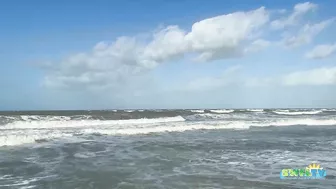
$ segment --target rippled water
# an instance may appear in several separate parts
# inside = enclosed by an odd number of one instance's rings
[[[166,189],[225,188],[273,188],[285,189],[306,188],[319,188],[336,189],[336,109],[252,109],[232,110],[221,110],[119,110],[97,111],[60,111],[0,112],[0,188],[75,189],[95,188],[100,189],[129,189],[136,188],[143,189],[162,188]],[[280,180],[280,171],[285,168],[304,168],[314,162],[320,163],[327,171],[327,180]]]
[[[336,150],[336,126],[285,126],[283,127],[257,127],[246,130],[201,130],[126,136],[92,135],[83,136],[81,141],[62,140],[51,142],[44,142],[21,146],[9,146],[0,148],[0,188],[60,188],[65,189],[84,188],[117,188],[121,189],[140,188],[210,188],[291,188],[336,188]],[[313,162],[318,162],[327,170],[328,176],[326,180],[313,180],[309,181],[301,180],[280,180],[279,175],[281,169],[292,167],[304,167]]]

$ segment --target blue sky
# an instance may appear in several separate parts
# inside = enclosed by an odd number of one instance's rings
[[[334,55],[336,51],[336,27],[334,10],[335,2],[326,0],[313,2],[299,1],[250,1],[246,0],[210,1],[185,0],[181,1],[146,0],[142,1],[64,1],[45,2],[41,0],[23,1],[14,0],[1,3],[0,12],[0,42],[0,110],[27,109],[99,109],[130,108],[262,108],[285,107],[336,107],[336,63]]]

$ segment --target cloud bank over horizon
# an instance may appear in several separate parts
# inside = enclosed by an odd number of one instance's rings
[[[247,90],[270,90],[276,86],[279,90],[297,87],[326,87],[335,88],[336,80],[336,65],[321,65],[318,61],[332,57],[336,50],[335,43],[318,44],[315,40],[320,34],[326,31],[335,24],[335,17],[309,20],[309,15],[321,11],[318,5],[310,2],[304,2],[295,5],[289,10],[279,8],[275,11],[262,6],[252,10],[232,12],[198,21],[192,24],[189,28],[176,25],[171,25],[151,31],[146,39],[136,36],[119,36],[114,42],[102,41],[97,43],[90,52],[84,52],[72,55],[59,62],[48,62],[43,65],[45,76],[43,80],[43,86],[51,90],[82,91],[96,93],[103,93],[102,98],[128,99],[132,102],[131,98],[141,99],[156,94],[163,99],[168,98],[172,101],[170,94],[180,95],[182,102],[182,93],[218,91],[235,91],[231,88],[238,86]],[[191,78],[179,81],[177,85],[168,87],[163,84],[152,82],[156,79],[151,73],[161,66],[177,62],[186,62],[197,65],[202,64],[212,64],[212,62],[220,62],[224,64],[237,60],[238,62],[223,69],[221,74],[209,74],[205,76]],[[314,66],[306,67],[302,66],[295,69],[279,72],[272,75],[254,73],[250,68],[249,57],[266,57],[268,50],[285,56],[292,49],[302,48],[304,52],[300,54],[302,62],[307,61],[318,62]],[[272,58],[265,58],[266,61],[272,61]],[[272,62],[267,66],[272,68]]]

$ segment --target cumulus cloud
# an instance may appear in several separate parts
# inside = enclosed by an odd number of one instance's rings
[[[133,76],[135,76],[155,66],[156,62],[151,62],[144,60],[139,57],[140,51],[139,45],[134,38],[125,37],[121,37],[111,44],[99,43],[94,47],[92,52],[88,53],[82,53],[71,56],[59,63],[52,66],[49,71],[45,79],[45,85],[52,87],[59,87],[64,88],[69,87],[73,88],[92,87],[112,87],[117,83],[121,84],[126,82]]]
[[[295,5],[291,14],[286,17],[278,19],[275,20],[271,22],[271,28],[274,29],[278,30],[279,29],[283,29],[288,26],[293,26],[297,25],[302,17],[309,12],[312,11],[316,10],[318,6],[315,4],[310,2],[306,2],[304,3],[300,3]],[[283,13],[285,13],[285,10],[282,10]]]
[[[237,58],[261,51],[273,44],[264,34],[271,27],[278,29],[297,24],[302,16],[311,11],[316,9],[318,5],[308,2],[295,5],[292,13],[287,17],[272,21],[270,21],[270,12],[264,6],[254,10],[235,12],[202,20],[193,24],[190,29],[184,29],[179,26],[175,25],[168,26],[150,33],[149,38],[143,39],[135,36],[131,37],[127,36],[118,37],[114,42],[107,42],[103,41],[96,44],[90,52],[76,54],[66,58],[60,62],[52,63],[48,62],[44,66],[46,73],[44,80],[44,85],[51,88],[80,89],[84,89],[92,91],[110,89],[117,91],[137,91],[141,82],[147,85],[148,81],[143,79],[144,75],[161,64],[186,57],[191,57],[190,61],[205,62],[222,59]],[[288,48],[310,43],[314,37],[334,21],[334,19],[330,19],[314,24],[306,24],[294,35],[287,35],[283,38],[283,42]],[[201,87],[205,87],[210,84],[214,87],[220,87],[239,80],[245,86],[263,86],[274,82],[274,79],[262,78],[251,78],[247,81],[242,81],[237,78],[229,77],[227,71],[225,74],[217,78],[206,78],[195,81],[188,84],[189,88],[194,90]],[[279,78],[276,83],[281,83]],[[280,12],[285,14],[284,9]],[[316,57],[310,55],[311,58]],[[316,50],[326,52],[323,50]],[[315,52],[312,54],[319,54]]]
[[[306,53],[305,57],[311,59],[322,59],[326,58],[330,56],[336,52],[336,42],[335,44],[331,44],[319,45],[315,46],[313,49]]]
[[[334,18],[326,20],[315,24],[307,24],[302,27],[295,35],[290,35],[284,36],[283,41],[284,45],[287,47],[296,47],[307,44],[311,43],[314,38],[315,37],[322,31],[327,27],[331,25],[335,20]]]
[[[88,53],[82,53],[71,56],[59,63],[52,65],[45,79],[44,85],[51,87],[66,87],[70,88],[83,87],[95,89],[99,87],[105,88],[110,87],[114,88],[129,83],[130,79],[138,76],[154,68],[158,65],[176,58],[180,58],[186,54],[191,53],[198,55],[194,60],[205,61],[241,56],[244,51],[244,46],[254,39],[255,34],[268,22],[269,18],[268,11],[263,7],[258,9],[246,12],[236,12],[207,19],[194,23],[189,32],[182,29],[178,26],[169,26],[161,30],[154,32],[149,42],[144,42],[134,37],[120,37],[112,43],[100,42]],[[257,45],[265,45],[265,42],[256,42]]]

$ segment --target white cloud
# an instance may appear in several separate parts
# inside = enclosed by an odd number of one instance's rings
[[[185,35],[186,37],[186,32],[181,29],[177,26],[168,26],[168,27],[159,31],[158,32],[153,34],[153,40],[144,48],[142,56],[144,60],[145,59],[151,61],[161,62],[169,60],[174,57],[182,55],[190,50],[189,49],[188,43],[186,43]]]
[[[316,4],[308,2],[304,2],[306,3],[300,3],[295,5],[293,9],[293,12],[287,17],[275,20],[271,22],[271,28],[274,29],[283,29],[288,26],[294,26],[298,24],[302,16],[303,16],[310,11],[316,10],[318,6]],[[283,13],[285,12],[283,11],[282,11]]]
[[[291,73],[286,75],[282,78],[282,84],[288,86],[309,85],[335,85],[336,83],[336,67],[321,67],[323,68],[318,68],[304,71],[300,71]]]
[[[315,37],[322,31],[327,27],[333,23],[335,19],[333,18],[331,19],[325,20],[321,22],[314,24],[307,24],[302,27],[298,32],[296,35],[290,35],[284,36],[283,41],[284,45],[288,47],[297,47],[302,45],[311,43],[314,38]]]
[[[258,39],[254,41],[248,46],[243,50],[247,53],[252,52],[257,52],[262,50],[266,48],[271,45],[271,42],[263,39]]]
[[[205,61],[242,56],[244,47],[250,43],[254,38],[258,32],[269,21],[269,15],[265,8],[262,7],[258,9],[246,12],[236,12],[207,19],[197,22],[193,24],[190,33],[176,26],[169,26],[161,30],[154,32],[148,44],[139,40],[135,37],[120,37],[113,43],[100,42],[93,48],[92,52],[79,54],[71,56],[59,63],[51,66],[45,79],[44,84],[51,87],[58,87],[79,88],[83,87],[95,89],[98,87],[103,88],[123,86],[128,84],[131,79],[140,75],[154,68],[160,64],[182,56],[189,53],[198,55],[196,59],[200,61]],[[264,46],[266,42],[258,41],[251,44]]]
[[[52,66],[45,79],[45,85],[53,87],[60,87],[81,88],[85,87],[89,88],[102,87],[112,87],[118,83],[122,84],[128,81],[130,76],[135,76],[151,68],[155,62],[147,62],[139,58],[140,46],[134,38],[120,37],[113,43],[109,45],[104,43],[99,43],[96,45],[91,53],[83,53],[71,56],[59,63]]]
[[[270,86],[315,86],[332,85],[336,85],[336,67],[319,67],[321,68],[316,68],[308,70],[300,71],[296,71],[278,76],[272,77],[267,77],[263,78],[261,77],[257,77],[245,78],[245,86],[251,87]]]
[[[306,53],[305,57],[311,59],[321,59],[326,58],[330,56],[334,53],[336,52],[336,43],[332,45],[331,44],[321,45],[319,45],[315,47],[310,51]]]
[[[218,88],[216,89],[230,86],[234,86],[257,87],[271,87],[278,86],[276,87],[287,86],[315,86],[332,85],[336,85],[336,67],[324,67],[316,68],[308,70],[300,71],[296,71],[278,76],[273,77],[243,76],[239,74],[243,67],[232,67],[225,70],[223,74],[219,76],[207,77],[202,78],[198,78],[186,84],[184,88],[186,90],[208,90]]]
[[[237,12],[208,19],[193,24],[191,32],[186,35],[186,39],[191,48],[193,52],[199,52],[201,57],[204,57],[204,53],[207,55],[205,61],[218,58],[223,58],[230,57],[231,52],[239,51],[241,47],[243,41],[248,39],[252,37],[254,33],[261,29],[268,21],[269,17],[267,12],[264,7],[262,7],[253,11],[245,12]],[[218,57],[219,54],[222,54],[222,56]]]
[[[240,57],[263,50],[273,43],[265,39],[264,32],[268,30],[270,13],[266,8],[261,7],[254,10],[243,12],[242,11],[210,18],[194,23],[190,30],[185,30],[175,25],[169,26],[153,32],[147,40],[142,40],[137,37],[128,37],[124,36],[117,38],[113,43],[101,42],[97,43],[90,52],[73,55],[57,63],[44,65],[47,72],[43,83],[48,87],[74,89],[86,89],[94,91],[108,89],[111,91],[139,91],[139,85],[142,81],[143,75],[163,63],[181,58],[186,55],[192,55],[192,60],[206,62],[214,60]],[[225,74],[216,78],[203,78],[190,82],[188,85],[190,89],[195,89],[206,88],[209,84],[210,88],[219,87],[238,82],[244,86],[264,86],[282,83],[288,85],[296,82],[291,82],[291,78],[297,80],[302,75],[292,74],[281,79],[267,78],[239,78],[225,72]],[[286,46],[293,47],[309,43],[325,28],[332,23],[335,19],[330,19],[314,24],[307,24],[295,35],[288,35],[283,38],[283,42]],[[310,11],[316,9],[317,5],[308,2],[295,5],[293,13],[287,18],[271,22],[272,26],[281,28],[292,25],[297,23],[300,17]],[[323,50],[314,51],[322,51],[327,55]]]

